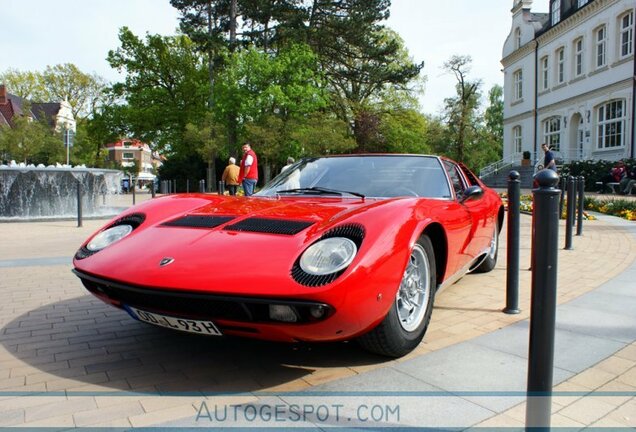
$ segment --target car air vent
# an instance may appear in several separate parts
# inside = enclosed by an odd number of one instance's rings
[[[229,216],[221,216],[199,215],[188,215],[186,216],[163,223],[162,226],[182,227],[201,228],[213,228],[231,221],[235,217]]]
[[[312,275],[305,272],[300,266],[300,256],[294,264],[291,270],[291,277],[298,283],[305,286],[314,287],[322,286],[331,283],[341,275],[346,269],[341,270],[335,273],[324,275]],[[354,241],[359,251],[365,234],[364,228],[360,225],[356,224],[345,224],[336,227],[323,234],[318,241],[328,238],[337,237],[344,237]]]
[[[308,227],[314,224],[314,222],[304,221],[298,221],[274,219],[258,218],[248,218],[226,227],[225,230],[236,231],[254,232],[275,234],[288,235],[294,235],[302,231]]]

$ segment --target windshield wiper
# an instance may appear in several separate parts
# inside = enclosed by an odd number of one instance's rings
[[[276,191],[277,194],[282,194],[305,193],[323,195],[336,195],[340,196],[344,194],[347,194],[360,197],[365,199],[365,195],[357,192],[346,191],[342,191],[338,190],[319,187],[310,187],[306,188],[298,188],[282,190]]]

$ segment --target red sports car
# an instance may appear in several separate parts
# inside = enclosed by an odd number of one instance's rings
[[[348,155],[303,159],[281,173],[253,197],[188,194],[164,196],[128,209],[89,238],[74,256],[74,271],[89,291],[107,303],[126,310],[134,319],[177,330],[217,336],[234,335],[280,341],[330,341],[356,339],[365,349],[387,356],[402,357],[421,342],[431,318],[435,294],[470,271],[487,272],[495,266],[504,211],[500,198],[465,167],[444,157],[414,155]]]

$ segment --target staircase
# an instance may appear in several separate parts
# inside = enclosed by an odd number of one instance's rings
[[[533,166],[522,166],[518,165],[516,166],[509,166],[493,172],[481,178],[481,179],[488,187],[499,189],[507,189],[509,174],[512,170],[519,172],[521,184],[520,187],[523,189],[531,189],[533,180],[534,168]]]

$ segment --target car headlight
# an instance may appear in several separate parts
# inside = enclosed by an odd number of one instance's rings
[[[131,225],[125,224],[121,224],[123,225],[118,225],[103,231],[98,234],[88,243],[86,247],[89,251],[96,252],[127,236],[132,232],[133,228]]]
[[[325,275],[335,273],[345,268],[350,265],[357,252],[357,246],[352,240],[342,237],[331,237],[317,242],[309,247],[302,255],[299,264],[302,270],[311,275]]]

